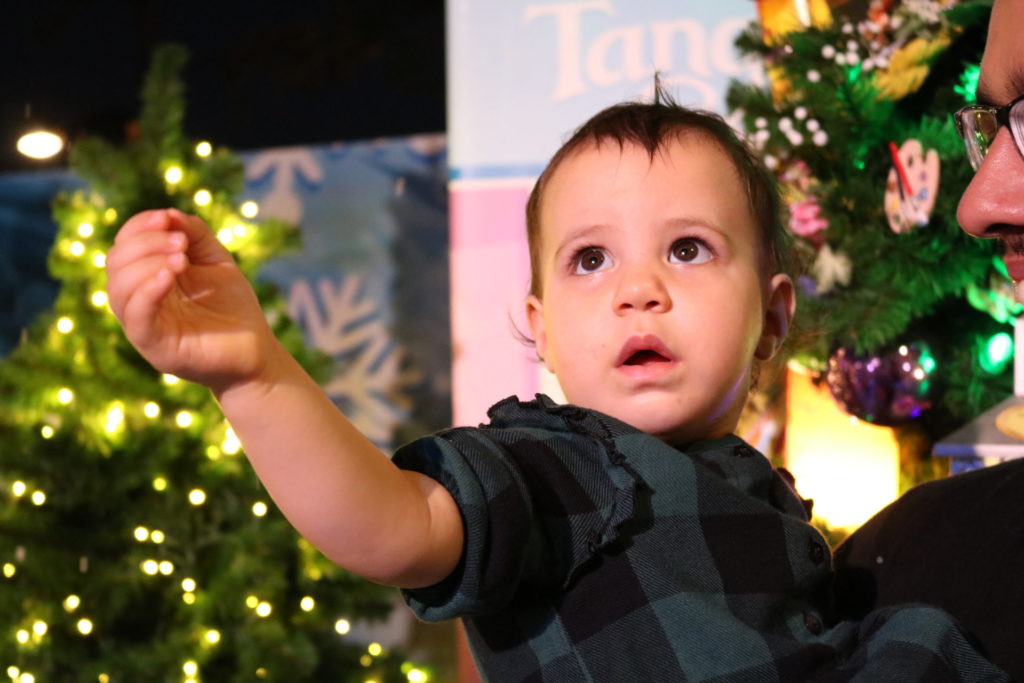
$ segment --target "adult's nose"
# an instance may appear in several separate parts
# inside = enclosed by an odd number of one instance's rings
[[[1010,232],[1024,231],[1024,157],[1012,138],[1010,130],[1004,127],[997,134],[984,160],[966,189],[958,205],[957,218],[963,230],[976,237],[999,237]]]

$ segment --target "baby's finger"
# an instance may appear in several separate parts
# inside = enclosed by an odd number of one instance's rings
[[[169,268],[161,268],[131,293],[125,302],[120,318],[131,341],[142,350],[160,339],[161,333],[158,325],[162,302],[174,285],[175,277]]]
[[[141,212],[130,217],[119,230],[115,237],[115,245],[132,239],[142,233],[165,231],[171,228],[167,209],[155,209]]]
[[[175,231],[171,232],[144,232],[111,247],[107,254],[106,265],[108,273],[115,273],[120,269],[136,260],[159,254],[169,255],[176,253],[183,253],[187,247],[187,238],[182,232]]]
[[[220,263],[232,260],[231,254],[217,238],[211,228],[199,217],[184,213],[176,209],[169,209],[166,213],[172,229],[184,233],[188,239],[188,256],[190,261],[197,264],[208,265]]]
[[[166,270],[173,276],[183,271],[188,262],[182,253],[168,255],[158,254],[140,259],[136,259],[113,272],[108,279],[107,290],[110,305],[113,312],[120,320],[124,321],[124,312],[128,303],[135,294],[145,288],[146,283],[158,276],[161,271]]]

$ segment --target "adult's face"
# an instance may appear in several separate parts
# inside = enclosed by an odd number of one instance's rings
[[[964,230],[973,236],[998,239],[1003,243],[1005,261],[1009,274],[1016,284],[1017,300],[1024,302],[1024,138],[1024,126],[1018,125],[1015,132],[1010,125],[999,128],[959,205],[958,220]],[[1024,0],[996,0],[993,9],[978,89],[978,104],[1001,107],[1024,95],[1024,43],[1020,40],[1024,32]]]

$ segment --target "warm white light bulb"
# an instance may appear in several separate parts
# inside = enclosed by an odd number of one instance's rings
[[[75,257],[79,257],[83,255],[85,251],[85,245],[80,241],[75,241],[71,242],[68,248],[70,254]]]
[[[48,630],[48,626],[45,621],[40,620],[36,620],[33,624],[32,628],[34,633],[39,636],[45,635]]]
[[[27,484],[24,482],[19,480],[14,482],[11,487],[11,490],[14,496],[19,497],[23,496],[27,490]]]
[[[258,517],[262,517],[266,515],[268,511],[268,506],[263,501],[259,501],[253,504],[252,509],[253,514]]]
[[[196,587],[196,583],[194,579],[190,578],[184,578],[181,583],[182,589],[187,592],[191,592],[195,591]]]
[[[175,423],[181,428],[186,428],[192,425],[193,421],[193,416],[189,411],[183,410],[177,413],[175,417]]]
[[[300,604],[300,608],[304,611],[308,612],[313,610],[315,606],[315,601],[311,596],[306,596],[301,599]]]
[[[93,263],[97,268],[101,268],[105,267],[106,254],[102,253],[98,253],[93,256]]]
[[[183,672],[188,676],[195,676],[198,671],[198,664],[193,660],[187,660],[183,665]]]
[[[209,142],[205,141],[200,141],[196,146],[195,150],[197,155],[204,158],[209,156],[212,152],[212,146]]]
[[[72,319],[66,316],[62,316],[64,317],[59,318],[56,325],[58,331],[64,334],[70,333],[74,328],[74,323]]]
[[[161,411],[160,407],[156,402],[150,401],[145,404],[143,408],[143,413],[147,418],[154,419],[160,415]]]
[[[170,385],[174,385],[180,383],[180,378],[171,374],[165,373],[162,376],[162,380],[165,384]]]
[[[153,543],[158,544],[163,543],[165,539],[165,533],[159,530],[152,530],[150,534],[150,539]]]
[[[174,566],[172,562],[165,560],[160,562],[158,567],[159,571],[162,575],[168,576],[174,572]]]
[[[57,394],[57,399],[60,404],[64,405],[68,405],[73,401],[74,397],[74,393],[70,388],[64,387],[59,390]]]
[[[159,571],[159,565],[157,561],[150,559],[145,561],[141,564],[141,568],[144,573],[151,576],[156,575]]]
[[[80,606],[81,602],[79,596],[73,594],[66,597],[63,603],[64,607],[67,612],[73,612]]]
[[[219,631],[215,629],[209,629],[205,634],[205,638],[207,642],[211,644],[215,644],[219,642],[221,638],[221,635]]]
[[[188,493],[188,498],[190,503],[196,506],[199,506],[205,503],[206,499],[206,495],[204,491],[200,489],[194,489]]]
[[[33,492],[31,496],[31,502],[37,506],[40,506],[44,504],[46,500],[46,494],[42,491],[38,490]]]
[[[53,437],[55,433],[55,431],[53,427],[49,425],[44,425],[40,430],[41,435],[45,439],[49,439]]]
[[[80,633],[84,635],[89,635],[93,630],[93,624],[90,619],[82,618],[77,623],[77,627]]]
[[[383,647],[378,642],[373,642],[368,646],[367,650],[370,655],[376,657],[381,655],[383,651]]]
[[[200,189],[193,195],[193,201],[199,206],[208,206],[212,201],[212,195],[207,189]]]
[[[264,601],[259,603],[255,609],[256,614],[261,617],[268,617],[272,612],[272,606],[267,602]]]
[[[91,223],[87,222],[83,222],[78,226],[77,231],[79,235],[84,238],[88,238],[94,234],[94,227]]]
[[[146,527],[142,526],[137,526],[134,531],[134,536],[137,541],[141,542],[145,542],[149,537],[149,531]]]
[[[231,243],[235,238],[233,231],[228,228],[221,228],[217,233],[217,237],[219,241],[223,244],[227,245]]]
[[[164,174],[164,178],[167,183],[173,185],[179,183],[183,178],[183,172],[181,168],[177,166],[172,166],[167,169]]]
[[[47,159],[53,157],[63,149],[64,143],[63,139],[58,135],[49,131],[41,130],[36,130],[23,135],[17,142],[16,147],[21,154],[36,159]]]
[[[13,564],[8,562],[3,564],[3,573],[6,578],[13,578],[17,571],[17,567]]]
[[[101,308],[107,305],[108,301],[108,295],[103,291],[100,290],[93,293],[90,298],[92,305],[98,308]]]
[[[336,621],[335,628],[336,632],[343,635],[348,634],[351,628],[351,625],[349,621],[345,619],[340,619]]]
[[[24,629],[21,629],[16,632],[16,639],[19,643],[24,644],[29,643],[30,635],[28,631]]]
[[[253,218],[258,215],[259,207],[255,201],[250,200],[243,203],[240,207],[240,213],[247,218]]]
[[[162,492],[168,488],[168,483],[167,478],[160,476],[154,478],[152,483],[154,490]]]

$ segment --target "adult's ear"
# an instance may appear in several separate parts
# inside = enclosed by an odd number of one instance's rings
[[[755,359],[766,361],[773,357],[781,347],[789,330],[795,312],[796,302],[796,295],[794,285],[790,277],[782,272],[772,276],[769,286],[769,292],[766,298],[765,317],[762,333],[755,350]]]
[[[529,295],[525,301],[527,319],[535,346],[537,356],[545,365],[550,372],[555,373],[553,365],[547,356],[547,342],[542,301],[536,295]]]

